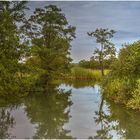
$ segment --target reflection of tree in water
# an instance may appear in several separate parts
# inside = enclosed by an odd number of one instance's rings
[[[108,123],[105,118],[107,118],[107,116],[102,112],[100,112],[100,114],[97,112],[94,113],[98,116],[100,116],[100,117],[96,119],[96,123],[99,124],[100,124],[101,127],[100,130],[97,130],[97,135],[93,137],[95,138],[102,139],[111,139],[112,137],[112,136],[108,134],[108,133],[110,129],[108,125]]]
[[[100,125],[100,130],[97,130],[97,135],[93,137],[96,138],[101,139],[103,138],[105,139],[109,138],[113,138],[112,130],[113,132],[114,130],[118,138],[125,138],[129,139],[133,138],[140,138],[140,117],[140,113],[137,113],[133,111],[127,110],[127,109],[122,107],[122,106],[117,105],[109,101],[106,102],[103,97],[100,105],[99,110],[98,112],[95,112],[96,117],[94,118],[96,123]],[[108,113],[104,110],[103,109],[104,103],[107,103],[109,111],[109,113]]]
[[[69,121],[70,116],[69,115],[69,108],[72,104],[72,103],[69,99],[69,97],[71,93],[70,91],[66,93],[63,93],[63,91],[57,91],[55,88],[55,91],[52,87],[51,90],[49,90],[48,89],[47,94],[38,93],[40,94],[29,97],[25,100],[25,103],[27,115],[30,119],[33,124],[37,124],[36,131],[36,132],[33,138],[70,138],[72,137],[66,135],[69,133],[70,133],[70,131],[63,128],[64,124]]]
[[[0,113],[0,138],[3,139],[10,138],[11,137],[9,131],[8,133],[9,128],[12,128],[14,126],[15,122],[13,117],[11,116],[9,111],[4,108],[1,108]]]
[[[113,135],[109,134],[110,128],[109,121],[109,117],[103,110],[104,100],[104,96],[102,96],[101,103],[100,104],[99,111],[95,111],[96,118],[95,116],[94,118],[96,123],[100,125],[100,130],[97,130],[97,135],[93,137],[96,139],[110,139],[113,137],[111,136]]]
[[[77,89],[79,88],[90,87],[94,87],[95,83],[94,79],[93,81],[89,80],[80,80],[82,81],[76,80],[65,80],[64,83],[65,85],[69,85],[72,86]]]
[[[125,108],[121,106],[115,104],[111,102],[109,102],[110,106],[109,104],[110,114],[110,119],[111,123],[112,121],[119,122],[114,126],[114,130],[116,130],[121,136],[122,137],[128,139],[139,139],[140,137],[140,114],[139,112],[131,111],[133,110],[128,110]]]

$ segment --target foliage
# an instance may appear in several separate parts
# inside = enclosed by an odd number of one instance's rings
[[[138,41],[131,44],[126,44],[125,43],[124,48],[121,49],[118,58],[118,60],[114,62],[114,63],[112,66],[112,70],[110,74],[105,79],[103,83],[103,87],[105,95],[109,98],[113,99],[116,102],[125,104],[128,107],[135,109],[139,109],[140,105],[139,91],[139,84],[140,72],[140,41]]]
[[[110,76],[104,80],[103,85],[103,89],[107,98],[112,99],[114,102],[119,103],[126,104],[128,100],[131,96],[132,87],[129,79],[125,78],[126,79],[120,79],[116,77],[115,80],[113,77],[112,80]]]
[[[44,83],[49,82],[62,74],[68,71],[71,65],[70,64],[71,60],[70,55],[70,50],[71,46],[70,43],[75,37],[75,27],[70,26],[65,16],[60,9],[53,5],[49,5],[42,9],[38,8],[35,10],[33,15],[27,20],[25,17],[25,10],[27,10],[26,3],[28,2],[16,2],[2,1],[0,4],[0,20],[1,18],[0,27],[0,87],[0,96],[18,96],[20,97],[28,94],[28,91],[35,85],[40,83],[38,82]]]
[[[136,87],[132,93],[132,98],[128,101],[127,106],[128,107],[134,109],[140,110],[140,80],[137,81],[137,86]]]
[[[116,32],[113,30],[105,29],[101,28],[97,28],[94,32],[88,33],[89,36],[94,37],[96,38],[96,42],[101,44],[101,47],[100,48],[96,48],[94,51],[94,58],[97,58],[99,61],[102,74],[103,77],[104,75],[104,59],[107,58],[111,57],[115,57],[115,54],[116,50],[113,43],[110,42],[110,38],[112,38],[114,33]]]
[[[100,64],[98,60],[92,59],[91,60],[87,61],[89,60],[82,60],[79,62],[79,66],[84,68],[93,69],[100,69]],[[109,58],[111,59],[104,59],[104,69],[110,69],[113,67],[111,67],[113,62],[117,59],[113,58]]]
[[[140,41],[136,41],[138,42],[135,42],[131,44],[125,44],[123,48],[120,51],[118,60],[114,65],[114,74],[116,74],[121,77],[125,77],[126,76],[133,79],[138,78],[140,75]]]
[[[100,69],[100,65],[98,61],[94,60],[88,60],[90,61],[86,60],[82,60],[79,62],[79,66],[84,68],[95,69]]]
[[[53,5],[48,5],[50,6],[45,6],[43,9],[37,8],[34,13],[30,18],[25,26],[23,26],[23,29],[31,39],[32,48],[31,52],[31,56],[33,56],[28,60],[31,61],[30,65],[41,72],[41,76],[45,78],[45,82],[51,81],[51,80],[55,78],[59,75],[59,76],[69,70],[70,66],[71,59],[70,56],[70,47],[71,47],[70,43],[75,37],[75,27],[69,25],[67,20],[65,16],[60,9]]]
[[[0,96],[5,96],[12,95],[12,96],[16,95],[16,97],[17,92],[19,97],[22,92],[22,89],[19,88],[27,85],[22,81],[22,75],[19,73],[24,72],[25,68],[24,67],[21,63],[19,63],[22,58],[28,53],[28,46],[27,48],[26,44],[22,43],[20,36],[21,36],[20,24],[24,22],[25,20],[25,10],[27,9],[26,6],[26,2],[17,2],[1,1],[0,4]]]

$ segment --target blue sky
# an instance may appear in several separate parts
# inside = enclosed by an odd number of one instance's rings
[[[93,31],[97,28],[101,28],[99,27],[113,29],[117,32],[112,40],[112,41],[115,45],[118,51],[122,46],[122,44],[126,43],[130,43],[136,41],[140,39],[140,1],[136,1],[132,2],[128,1],[127,2],[115,1],[114,2],[108,1],[109,2],[103,1],[104,2],[98,1],[76,1],[56,1],[58,2],[52,1],[30,1],[28,4],[31,10],[27,12],[30,16],[34,9],[39,7],[43,7],[47,5],[52,4],[56,5],[60,8],[61,8],[68,20],[71,25],[76,26],[76,39],[72,42],[72,46],[71,55],[73,62],[77,62],[82,59],[89,59],[92,55],[95,48],[99,46],[99,44],[96,44],[95,40],[87,35],[87,32],[92,31]]]

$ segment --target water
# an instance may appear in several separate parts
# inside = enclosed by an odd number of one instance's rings
[[[100,86],[91,84],[90,85],[86,84],[77,85],[76,84],[61,84],[57,89],[53,89],[47,93],[42,93],[34,94],[24,99],[19,102],[15,102],[7,103],[6,101],[0,100],[0,138],[47,138],[99,138],[97,139],[106,138],[112,138],[116,139],[123,138],[140,138],[140,113],[132,111],[108,101],[102,96]]]

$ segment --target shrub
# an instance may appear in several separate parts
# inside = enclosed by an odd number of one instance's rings
[[[117,60],[112,64],[111,73],[105,79],[103,83],[103,87],[106,97],[107,97],[114,100],[116,102],[125,104],[127,107],[140,110],[140,80],[136,80],[139,79],[140,79],[140,41],[138,41],[131,44],[125,44],[125,46],[121,49]]]
[[[133,89],[131,83],[129,79],[125,78],[126,79],[114,78],[110,76],[109,75],[107,79],[107,76],[106,78],[103,82],[103,91],[106,97],[113,100],[114,102],[119,103],[126,104],[129,99],[131,96],[131,90]]]
[[[132,93],[132,97],[129,101],[128,100],[127,107],[134,109],[140,110],[140,78],[138,81],[137,79],[137,84],[136,88]]]

